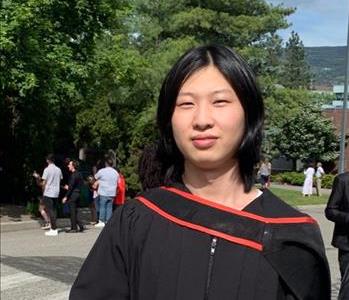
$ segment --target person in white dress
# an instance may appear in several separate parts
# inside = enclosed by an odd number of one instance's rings
[[[315,171],[315,170],[310,164],[307,169],[304,172],[305,178],[302,191],[303,196],[307,196],[312,195],[313,189],[313,179]]]

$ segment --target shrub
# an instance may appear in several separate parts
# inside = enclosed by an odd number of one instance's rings
[[[290,184],[295,185],[302,185],[304,180],[304,175],[303,173],[291,172],[285,172],[283,173],[279,173],[275,175],[272,175],[272,181],[277,182]]]
[[[274,182],[277,182],[285,184],[289,184],[293,185],[302,186],[305,178],[305,174],[298,172],[282,172],[284,173],[279,173],[271,176],[271,180]],[[331,189],[332,187],[333,181],[335,176],[331,174],[327,174],[322,177],[322,187],[325,188]],[[315,177],[314,179],[314,186],[315,184]]]
[[[332,187],[335,176],[331,174],[327,174],[322,177],[322,187],[325,188],[331,189]]]
[[[38,210],[38,202],[32,201],[28,201],[26,205],[26,212],[30,214],[31,216],[35,217],[39,217],[40,214]]]

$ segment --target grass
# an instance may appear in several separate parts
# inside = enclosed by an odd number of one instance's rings
[[[323,195],[319,197],[315,195],[304,197],[303,196],[300,191],[288,190],[275,187],[271,187],[270,190],[276,195],[289,204],[293,206],[309,205],[318,204],[326,204],[328,200],[329,196],[327,195]]]

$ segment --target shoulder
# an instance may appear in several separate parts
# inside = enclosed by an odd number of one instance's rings
[[[45,179],[45,178],[49,172],[49,167],[46,167],[43,172],[43,177],[42,175],[43,179]]]
[[[96,172],[95,177],[97,177],[101,175],[104,171],[104,168],[100,169]]]
[[[332,187],[332,191],[337,190],[339,189],[337,188],[343,188],[348,185],[349,185],[349,172],[345,172],[345,173],[338,174],[334,179]]]
[[[118,176],[119,175],[118,171],[114,168],[110,168],[110,172],[113,173],[113,174]]]
[[[344,172],[346,173],[342,173],[336,176],[336,179],[340,182],[349,183],[349,172]]]
[[[154,215],[155,215],[153,211],[148,208],[141,202],[136,199],[131,199],[126,201],[123,205],[118,207],[113,214],[112,218],[110,219],[110,223],[114,223],[112,224],[116,225],[111,227],[118,228],[122,231],[132,232],[136,231],[143,231],[143,229],[148,228],[151,223],[152,223]]]
[[[301,212],[288,204],[281,199],[270,191],[268,190],[264,190],[263,195],[262,194],[260,203],[261,207],[261,212],[265,217],[276,218],[282,218],[303,217],[307,217],[308,215],[304,213]]]
[[[61,170],[58,166],[54,165],[54,168],[56,171],[61,173]]]
[[[134,214],[136,214],[138,217],[147,215],[152,214],[153,214],[153,210],[150,209],[141,201],[137,198],[143,198],[150,199],[154,198],[154,196],[158,195],[162,195],[163,193],[162,189],[158,188],[153,188],[155,189],[150,189],[146,191],[141,192],[138,194],[132,199],[126,201],[124,205],[121,206],[123,215],[124,214],[126,214],[126,216],[130,216]]]

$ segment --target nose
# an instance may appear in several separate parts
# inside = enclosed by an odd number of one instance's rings
[[[212,112],[209,106],[207,105],[202,103],[201,105],[198,105],[194,113],[193,120],[193,127],[194,129],[202,131],[213,127],[214,123]]]

